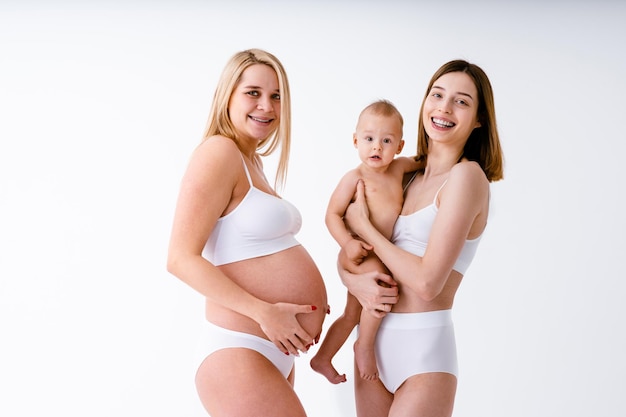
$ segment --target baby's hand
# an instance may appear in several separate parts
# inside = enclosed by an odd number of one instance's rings
[[[349,261],[356,265],[360,265],[369,254],[369,252],[372,248],[371,246],[360,240],[356,239],[352,239],[345,245],[344,249]]]

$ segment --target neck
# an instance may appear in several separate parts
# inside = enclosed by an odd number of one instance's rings
[[[462,154],[462,149],[460,150],[433,151],[431,148],[429,151],[424,172],[424,177],[429,177],[444,174],[449,172],[453,166],[457,164]]]

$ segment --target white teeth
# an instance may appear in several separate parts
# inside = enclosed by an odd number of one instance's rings
[[[261,119],[251,116],[250,115],[251,119],[253,119],[255,121],[263,123],[267,123],[270,122],[270,119]]]
[[[435,124],[440,126],[443,127],[450,127],[454,126],[454,123],[446,121],[441,119],[435,118],[432,119]]]

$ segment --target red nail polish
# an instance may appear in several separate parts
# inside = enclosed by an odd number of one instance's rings
[[[317,307],[313,305],[312,307],[311,305],[311,307],[313,311],[317,310]]]

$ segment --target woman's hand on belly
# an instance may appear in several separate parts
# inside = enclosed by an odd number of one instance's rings
[[[245,316],[228,309],[228,305],[222,305],[219,310],[207,311],[207,319],[216,322],[219,315],[219,320],[225,327],[265,337],[277,346],[283,352],[297,355],[299,351],[306,352],[308,348],[320,335],[327,307],[327,296],[324,282],[320,273],[310,256],[302,246],[296,246],[271,255],[220,266],[221,270],[242,288],[261,301],[250,313]]]
[[[300,352],[307,352],[310,346],[314,344],[315,338],[319,335],[310,335],[301,325],[296,317],[299,314],[311,314],[317,310],[318,306],[292,304],[290,303],[279,302],[272,304],[268,303],[266,308],[260,309],[258,316],[254,318],[268,338],[272,342],[285,354],[292,354],[298,356]]]

